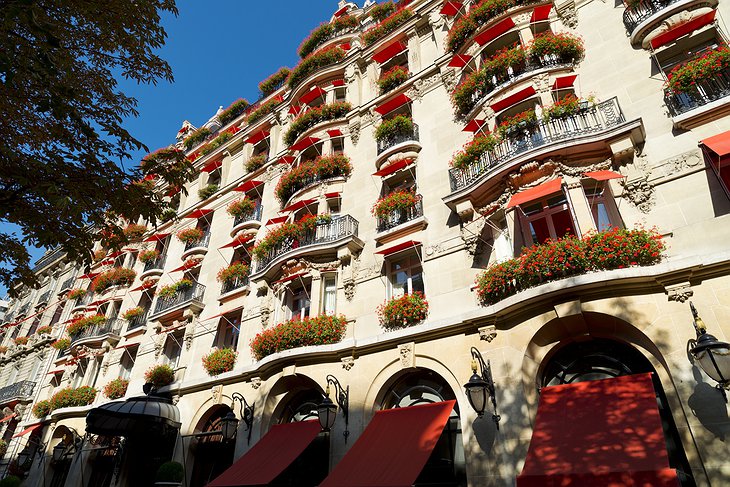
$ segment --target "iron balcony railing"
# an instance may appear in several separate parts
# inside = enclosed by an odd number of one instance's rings
[[[232,280],[224,282],[221,289],[221,295],[226,294],[234,290],[247,286],[249,283],[249,277],[244,277],[242,278],[236,278]]]
[[[623,22],[629,35],[631,35],[637,26],[642,22],[661,10],[662,10],[671,5],[680,1],[681,0],[643,0],[633,6],[626,8],[623,14]]]
[[[419,142],[419,129],[417,124],[413,123],[413,129],[409,132],[397,134],[377,141],[377,154],[379,155],[388,149],[396,145],[406,142],[414,141]]]
[[[415,204],[411,207],[403,209],[396,209],[384,217],[378,217],[377,222],[377,231],[382,232],[390,229],[412,220],[423,216],[422,195],[416,195],[417,200]]]
[[[31,398],[36,383],[32,381],[24,380],[7,386],[0,388],[0,404],[3,404],[13,399],[22,398]]]
[[[153,315],[154,314],[158,314],[180,305],[196,300],[201,301],[205,291],[205,286],[199,283],[194,283],[192,286],[184,289],[178,290],[175,295],[168,297],[158,296]]]
[[[209,243],[210,237],[210,232],[205,232],[203,236],[199,240],[192,242],[187,243],[185,246],[185,251],[187,251],[194,248],[201,247],[207,248]]]
[[[100,337],[108,335],[119,335],[126,321],[115,317],[114,319],[108,319],[104,322],[98,325],[90,326],[70,336],[71,344],[83,339],[95,337]]]
[[[143,272],[146,272],[152,270],[163,270],[166,259],[166,255],[162,254],[155,259],[147,262],[146,261]]]
[[[147,322],[148,314],[149,310],[145,310],[143,314],[134,317],[128,320],[127,331],[131,330],[145,326]]]
[[[256,272],[260,272],[266,268],[276,259],[282,255],[293,250],[339,240],[344,238],[357,236],[358,228],[358,221],[349,215],[345,215],[338,218],[333,218],[331,222],[317,225],[314,230],[308,232],[298,239],[290,238],[278,244],[273,248],[262,258],[256,261]]]
[[[515,127],[511,133],[507,133],[493,150],[483,153],[478,160],[464,168],[453,168],[449,170],[451,190],[456,191],[467,186],[480,179],[490,170],[525,152],[554,143],[568,141],[576,137],[597,133],[625,122],[625,118],[615,97],[596,105],[586,108],[575,114],[527,124],[523,127]]]
[[[262,205],[258,201],[253,211],[252,211],[245,214],[236,216],[234,219],[234,227],[244,222],[249,221],[256,221],[260,222],[262,215]]]
[[[91,292],[87,292],[86,294],[78,298],[77,299],[74,308],[83,306],[87,306],[90,305],[93,300],[94,296],[95,295]]]
[[[721,72],[701,78],[697,79],[691,90],[685,93],[673,93],[669,91],[665,92],[665,102],[669,111],[672,116],[677,116],[689,111],[730,95],[730,70],[726,70]]]
[[[65,290],[69,290],[72,288],[73,284],[76,279],[76,277],[71,277],[66,280],[63,283],[60,289],[59,288],[59,292],[61,292]]]
[[[57,360],[69,354],[70,351],[69,348],[65,348],[58,351],[57,358],[56,358]]]

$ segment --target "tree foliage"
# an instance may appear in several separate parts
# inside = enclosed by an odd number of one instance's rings
[[[60,246],[73,260],[88,263],[93,242],[100,237],[112,247],[126,243],[121,216],[134,223],[139,217],[155,222],[165,208],[161,197],[146,184],[131,184],[143,177],[138,167],[128,167],[131,151],[147,148],[121,125],[125,118],[138,115],[136,100],[121,91],[115,76],[147,84],[173,80],[171,67],[154,52],[164,44],[166,34],[161,24],[161,14],[178,14],[174,0],[4,0],[0,5],[0,141],[0,222],[18,224],[23,237],[18,238],[8,232],[0,234],[0,280],[7,285],[18,279],[27,284],[34,284],[26,244],[50,248]],[[146,170],[174,187],[180,187],[192,170],[180,155]]]

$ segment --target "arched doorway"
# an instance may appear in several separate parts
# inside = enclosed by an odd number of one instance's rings
[[[190,487],[203,487],[227,469],[233,462],[235,447],[235,441],[225,441],[221,434],[209,434],[221,430],[221,420],[232,410],[226,405],[220,405],[212,407],[201,421],[196,431],[204,435],[197,438],[191,447],[194,451],[194,465],[190,483]]]

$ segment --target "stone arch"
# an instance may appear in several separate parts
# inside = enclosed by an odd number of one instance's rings
[[[184,453],[190,477],[188,486],[195,487],[203,486],[226,470],[233,462],[235,450],[235,441],[222,441],[222,437],[218,435],[209,436],[193,437],[186,441],[186,449]],[[219,421],[232,410],[227,404],[216,403],[208,406],[200,416],[193,429],[194,434],[206,433],[220,429]]]
[[[268,390],[263,401],[263,410],[261,414],[260,433],[262,437],[274,424],[278,424],[288,408],[292,406],[292,402],[303,398],[310,394],[314,397],[316,395],[323,397],[324,391],[319,383],[311,377],[301,374],[291,374],[279,378]]]

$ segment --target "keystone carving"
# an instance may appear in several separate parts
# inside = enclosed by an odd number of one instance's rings
[[[211,388],[211,394],[214,404],[221,404],[223,395],[222,393],[223,391],[223,386],[221,385],[216,385]]]
[[[355,294],[356,286],[356,280],[352,277],[347,277],[343,282],[343,289],[347,300],[350,301],[354,298]]]
[[[259,377],[252,377],[250,380],[251,385],[254,390],[258,390],[262,384],[262,379]]]
[[[494,325],[490,325],[478,329],[480,337],[480,340],[484,340],[490,343],[495,339],[497,335],[496,326]]]
[[[353,145],[357,146],[359,141],[361,125],[359,120],[355,120],[350,123],[349,127],[350,137],[352,141]]]
[[[676,284],[664,286],[667,293],[669,301],[675,301],[681,303],[685,303],[689,298],[693,296],[693,291],[690,286],[690,282],[684,282]]]
[[[411,341],[410,343],[398,345],[398,351],[402,368],[412,368],[416,366],[415,361],[415,343]]]
[[[557,14],[562,23],[568,27],[575,29],[578,24],[578,19],[576,6],[574,1],[571,0],[556,6]]]
[[[351,370],[354,365],[354,361],[355,361],[354,357],[343,357],[342,359],[341,357],[342,367],[347,371]]]
[[[649,213],[654,205],[654,187],[647,181],[646,176],[628,181],[621,181],[624,188],[623,197],[636,207],[643,213]]]

